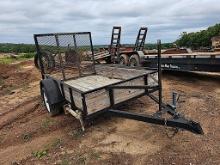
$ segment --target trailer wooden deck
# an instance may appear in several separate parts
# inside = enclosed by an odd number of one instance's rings
[[[94,89],[109,85],[113,84],[122,80],[118,79],[106,77],[99,75],[89,75],[91,76],[82,77],[77,79],[71,80],[64,82],[67,84],[84,92],[86,92],[90,90],[94,90]]]
[[[96,75],[89,75],[84,77],[80,77],[75,79],[64,81],[64,86],[65,96],[67,100],[71,102],[71,98],[69,90],[70,86],[72,91],[73,96],[73,100],[77,108],[83,108],[83,103],[81,97],[81,93],[85,93],[85,102],[87,109],[88,115],[98,111],[102,110],[111,106],[111,103],[109,93],[108,86],[112,85],[119,86],[145,85],[157,85],[157,73],[153,70],[147,70],[141,69],[139,70],[135,69],[131,69],[120,67],[116,67],[113,65],[95,65]],[[113,89],[114,101],[114,105],[128,100],[138,96],[145,93],[145,89]]]

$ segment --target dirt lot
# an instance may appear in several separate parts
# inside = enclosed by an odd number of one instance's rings
[[[175,136],[171,137],[172,130],[163,127],[125,119],[113,118],[101,118],[96,121],[82,133],[79,128],[79,123],[72,116],[62,114],[53,118],[48,115],[43,105],[39,95],[39,86],[40,74],[33,66],[32,60],[17,64],[7,65],[0,65],[0,164],[60,164],[64,165],[71,164],[142,164],[204,164],[220,164],[220,80],[219,76],[208,75],[186,74],[178,73],[177,75],[165,74],[163,80],[164,98],[168,103],[170,100],[170,92],[174,90],[181,94],[180,100],[178,106],[178,110],[190,118],[201,122],[205,135],[201,136],[185,131],[178,132]],[[146,97],[141,98],[121,107],[122,109],[142,113],[155,109],[155,106],[151,100]]]

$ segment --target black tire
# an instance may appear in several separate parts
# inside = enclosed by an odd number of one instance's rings
[[[62,105],[61,103],[55,104],[49,104],[47,96],[46,91],[43,86],[41,89],[41,94],[43,101],[44,104],[47,110],[50,115],[51,116],[55,116],[59,114],[63,111],[62,109]]]
[[[121,54],[119,57],[119,63],[120,65],[124,65],[127,66],[129,62],[129,58],[128,57],[126,54]]]
[[[108,64],[112,63],[111,62],[111,56],[109,56],[105,58],[105,62]]]
[[[133,54],[129,59],[129,66],[133,67],[138,66],[140,66],[140,60],[138,55],[137,54]]]
[[[44,51],[43,53],[42,51],[42,59],[41,57],[43,65],[43,66],[45,70],[47,70],[55,67],[55,59],[53,55],[48,51]],[[40,69],[41,65],[40,67],[40,61],[39,56],[37,53],[34,57],[34,63],[36,68],[39,69]]]

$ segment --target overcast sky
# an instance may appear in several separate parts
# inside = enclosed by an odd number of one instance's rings
[[[220,0],[0,0],[0,42],[25,43],[33,43],[33,34],[36,33],[61,32],[73,32],[92,31],[93,43],[98,44],[108,44],[110,41],[112,26],[114,25],[118,25],[122,26],[122,43],[134,43],[138,30],[140,26],[147,26],[149,29],[146,41],[152,43],[161,38],[162,42],[173,42],[179,37],[180,33],[184,31],[188,32],[201,30],[220,22]]]

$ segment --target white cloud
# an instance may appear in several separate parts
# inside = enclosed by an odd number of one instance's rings
[[[33,33],[61,32],[92,31],[93,42],[99,44],[106,44],[110,42],[112,25],[122,25],[122,43],[134,43],[138,30],[140,26],[145,26],[149,27],[147,42],[154,42],[159,38],[166,42],[171,42],[177,39],[181,32],[185,31],[200,30],[220,22],[220,8],[218,0],[165,0],[125,0],[82,0],[31,0],[9,0],[5,1],[1,0],[0,3],[1,8],[0,13],[0,42],[29,43],[33,43]]]

